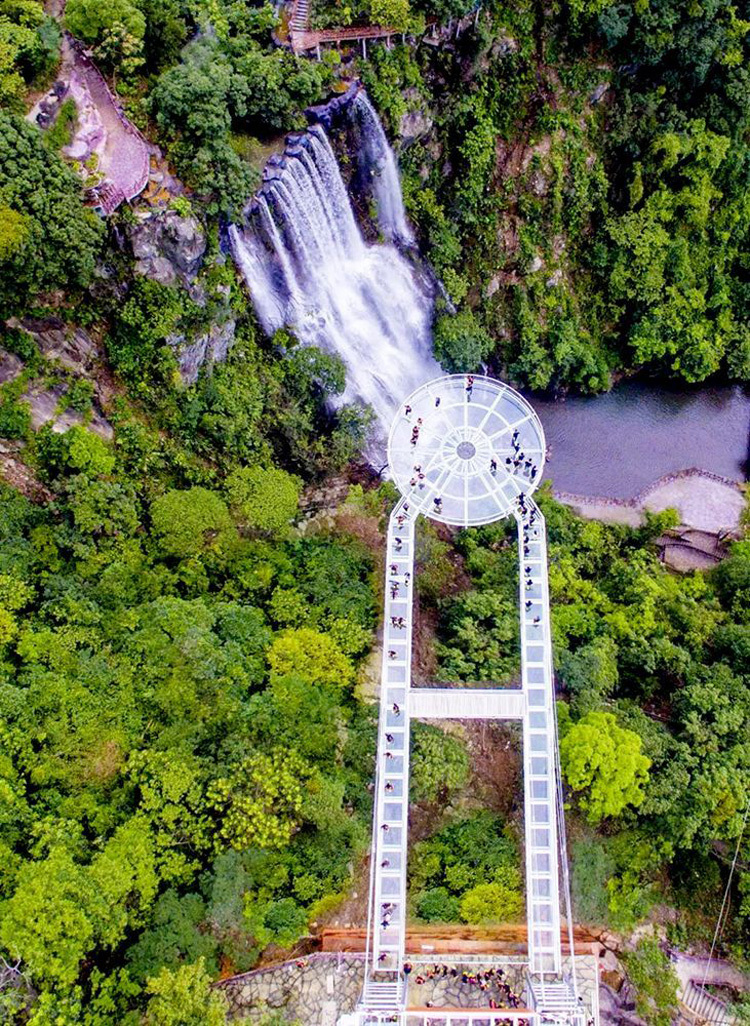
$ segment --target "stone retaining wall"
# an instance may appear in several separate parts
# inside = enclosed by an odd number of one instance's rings
[[[700,468],[693,467],[664,475],[653,482],[635,496],[626,499],[595,495],[585,495],[560,491],[553,488],[553,494],[558,500],[567,504],[586,503],[632,508],[638,508],[644,503],[652,492],[672,482],[692,477],[700,477],[732,488],[738,491],[742,490],[740,483],[734,480]]]
[[[290,1021],[298,1020],[306,1026],[335,1026],[339,1016],[354,1010],[360,995],[364,978],[364,953],[318,953],[293,961],[239,975],[217,984],[228,998],[231,1018],[252,1021],[259,1019],[268,1011],[280,1011]]]

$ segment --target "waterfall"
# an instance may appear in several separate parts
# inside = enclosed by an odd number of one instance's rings
[[[399,174],[393,152],[388,142],[380,120],[365,92],[361,90],[352,103],[352,111],[361,128],[361,144],[359,154],[360,165],[365,175],[371,177],[371,187],[376,204],[378,225],[386,238],[407,245],[414,245],[414,238],[406,220],[402,197]]]
[[[341,402],[361,401],[372,406],[379,426],[380,441],[390,425],[398,401],[423,382],[441,373],[431,353],[432,290],[393,244],[365,244],[329,140],[319,124],[300,136],[290,137],[284,156],[268,163],[263,186],[249,207],[244,226],[233,225],[228,229],[233,255],[246,281],[260,321],[268,334],[289,324],[302,342],[339,355],[346,364],[347,386]],[[366,98],[360,93],[354,114],[365,121],[366,160],[374,162],[374,187],[382,233],[404,243],[411,237],[404,213],[396,164],[376,115]]]

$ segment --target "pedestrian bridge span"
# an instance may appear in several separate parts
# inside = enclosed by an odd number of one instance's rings
[[[383,654],[371,870],[366,980],[357,1014],[346,1018],[351,1025],[379,1022],[413,1023],[518,1021],[530,1026],[547,1021],[582,1026],[590,1017],[577,991],[575,972],[562,976],[561,903],[568,896],[554,701],[545,521],[531,496],[541,478],[545,454],[544,434],[537,415],[525,399],[507,385],[484,376],[452,375],[425,384],[405,401],[395,419],[389,437],[389,467],[402,496],[390,516],[387,535]],[[407,1009],[404,967],[407,896],[410,722],[415,719],[514,719],[522,725],[525,811],[525,853],[528,960],[527,986],[517,1008],[467,1009],[457,1020],[452,1009]],[[481,526],[513,515],[518,531],[519,599],[522,674],[520,688],[411,687],[415,525],[420,514],[445,524],[462,527]]]

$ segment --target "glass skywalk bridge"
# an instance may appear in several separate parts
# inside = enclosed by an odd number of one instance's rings
[[[577,992],[575,976],[562,977],[560,869],[565,867],[553,685],[545,521],[531,496],[542,477],[546,447],[540,420],[525,399],[505,384],[483,376],[452,375],[425,384],[404,402],[389,434],[389,466],[402,497],[390,516],[387,539],[384,632],[369,911],[366,980],[357,1012],[340,1020],[341,1026],[394,1022],[402,1024],[486,1023],[527,1026],[549,1023],[583,1026],[591,1018]],[[408,1008],[404,976],[410,719],[480,718],[514,720],[522,724],[525,803],[525,837],[528,968],[523,1009]],[[521,688],[411,688],[415,523],[420,514],[446,524],[466,527],[487,524],[513,515],[518,531],[522,672]]]

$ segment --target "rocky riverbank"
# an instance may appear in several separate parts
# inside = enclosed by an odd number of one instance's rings
[[[741,515],[746,503],[742,488],[736,481],[698,468],[688,469],[664,476],[632,498],[622,499],[603,496],[587,496],[554,490],[555,497],[572,507],[584,517],[615,523],[622,523],[636,526],[642,522],[645,509],[656,512],[672,507],[679,511],[683,525],[720,536],[739,533]]]

